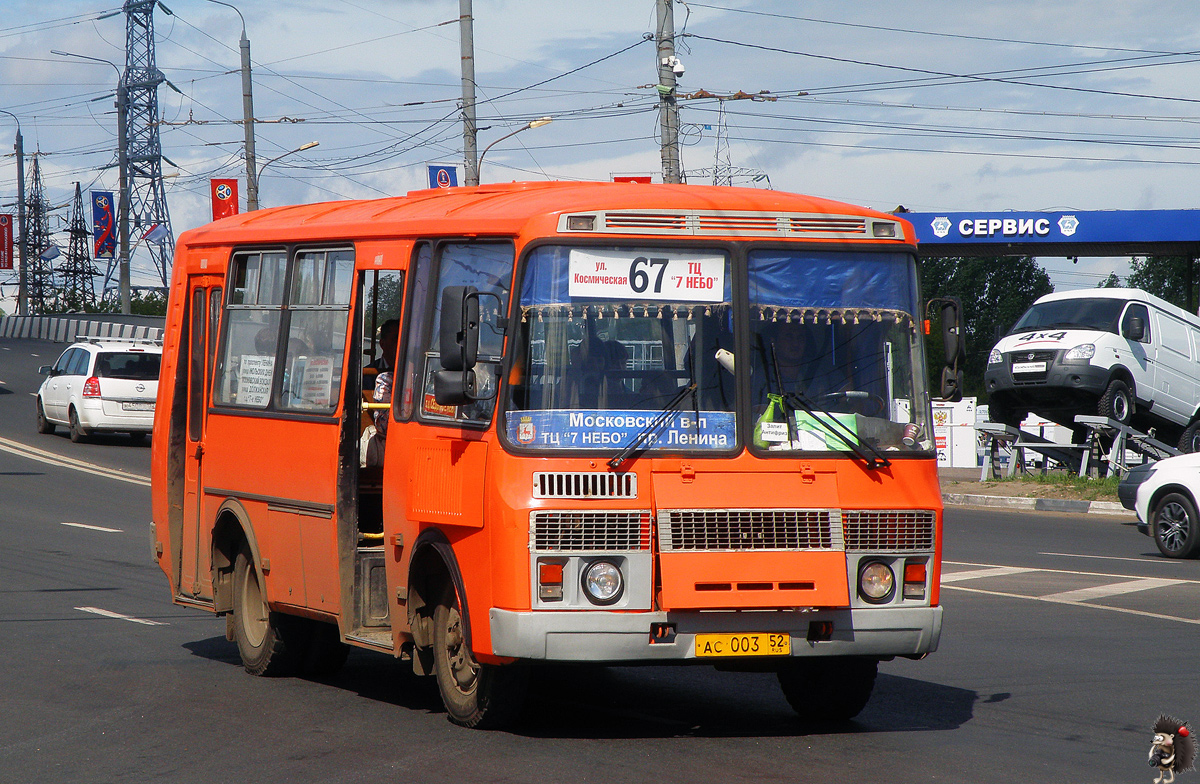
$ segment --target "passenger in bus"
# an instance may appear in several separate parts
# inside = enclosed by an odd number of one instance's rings
[[[396,358],[399,332],[399,321],[395,319],[389,319],[383,323],[379,329],[378,344],[382,354],[364,367],[375,370],[376,374],[393,370],[392,366]]]

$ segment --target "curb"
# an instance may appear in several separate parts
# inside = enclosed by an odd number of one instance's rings
[[[1101,514],[1113,516],[1135,516],[1133,512],[1124,508],[1120,503],[1100,501],[1083,501],[1060,499],[979,495],[946,493],[942,497],[945,505],[956,506],[974,506],[1023,511],[1039,511],[1081,514]]]

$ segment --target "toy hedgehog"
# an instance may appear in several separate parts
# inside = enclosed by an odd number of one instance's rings
[[[1154,784],[1171,784],[1174,780],[1175,773],[1191,770],[1194,766],[1196,748],[1190,729],[1186,723],[1162,713],[1153,726],[1154,735],[1148,761],[1149,766],[1158,768],[1159,774]]]

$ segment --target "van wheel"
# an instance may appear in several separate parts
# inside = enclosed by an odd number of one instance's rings
[[[291,674],[295,669],[295,658],[285,639],[283,629],[292,619],[269,610],[258,569],[254,564],[249,552],[244,546],[236,556],[233,578],[233,635],[246,671],[253,675],[272,676]]]
[[[1100,399],[1097,407],[1099,415],[1110,418],[1127,425],[1132,418],[1135,407],[1133,395],[1128,385],[1123,381],[1116,379],[1111,381]]]
[[[69,411],[69,430],[70,440],[75,443],[79,443],[86,440],[88,433],[80,426],[78,415],[76,409],[72,406]]]
[[[513,665],[501,666],[481,664],[476,661],[465,639],[463,621],[453,589],[448,589],[434,610],[434,635],[433,648],[434,672],[443,703],[452,722],[469,728],[494,729],[510,725],[518,716],[523,704],[527,682],[527,669]]]
[[[1163,555],[1172,558],[1190,558],[1195,551],[1200,533],[1197,529],[1198,524],[1197,511],[1193,502],[1186,495],[1179,493],[1170,493],[1159,502],[1152,513],[1150,523],[1156,545]]]
[[[41,398],[39,397],[36,402],[37,430],[40,434],[53,434],[56,428],[54,423],[49,421],[45,415]]]
[[[847,721],[859,714],[870,698],[877,675],[877,659],[862,657],[814,657],[789,661],[779,670],[777,676],[784,696],[802,720],[814,722],[828,722]]]
[[[1192,422],[1185,430],[1178,444],[1178,449],[1184,453],[1189,453],[1200,452],[1200,422]]]

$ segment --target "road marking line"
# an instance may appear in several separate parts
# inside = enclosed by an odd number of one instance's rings
[[[44,451],[10,439],[0,438],[0,451],[2,451],[48,464],[80,471],[102,477],[149,487],[151,482],[148,477],[128,473]]]
[[[1039,552],[1038,555],[1063,557],[1127,561],[1142,563],[1151,563],[1165,565],[1172,565],[1172,560],[1152,556],[1139,558],[1077,554],[1046,552]]]
[[[1193,625],[1200,625],[1200,619],[1192,619],[1151,612],[1078,601],[1051,601],[1047,602],[1128,614],[1156,619],[1180,622]],[[951,585],[945,585],[946,589],[1007,598],[1021,599],[1035,601],[1048,601],[1045,597],[1032,596]]]
[[[1142,579],[1142,575],[1105,573],[1075,570],[1038,568],[1031,567],[1024,570],[1026,571],[1043,573],[1066,574],[1093,577],[1109,577],[1124,580]],[[944,565],[967,566],[973,566],[983,568],[996,568],[1000,565],[965,562],[942,561]],[[1197,579],[1178,578],[1180,582],[1191,583],[1200,583]]]
[[[1040,596],[1039,598],[1046,601],[1080,602],[1180,584],[1185,582],[1181,580],[1162,578],[1145,578],[1119,583],[1113,583]]]
[[[162,622],[138,618],[95,607],[76,607],[77,610],[94,614],[109,618],[124,620],[140,624],[152,626],[157,625],[170,625]]]
[[[1037,571],[1032,568],[999,566],[995,567],[943,574],[941,578],[942,583],[1009,575]]]
[[[102,532],[115,533],[123,533],[124,530],[93,525],[71,522],[63,522],[62,525],[72,527]]]

